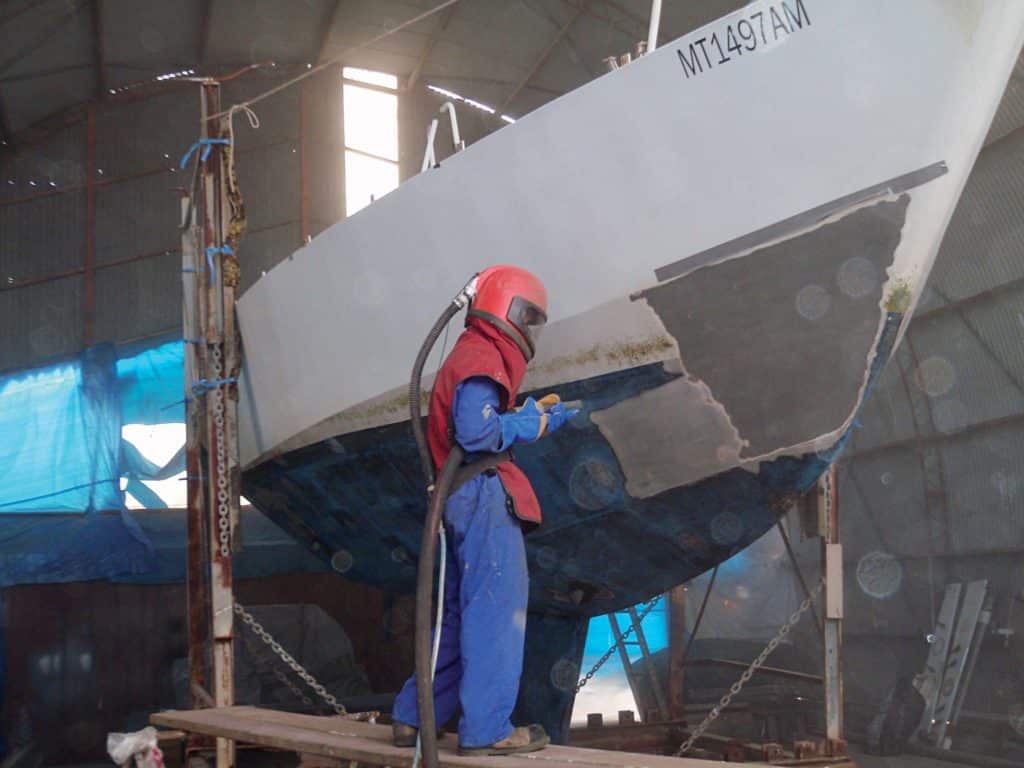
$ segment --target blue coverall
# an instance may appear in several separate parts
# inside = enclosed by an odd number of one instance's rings
[[[436,720],[439,726],[449,721],[460,703],[459,744],[466,748],[484,747],[507,738],[513,730],[510,718],[517,697],[522,669],[528,595],[528,574],[524,540],[519,521],[506,507],[506,494],[498,476],[481,473],[451,495],[444,511],[447,545],[442,631],[434,683]],[[499,391],[493,380],[473,377],[458,385],[453,406],[454,438],[466,452],[468,462],[480,457],[473,454],[504,450],[512,440],[503,431],[499,413]],[[393,719],[418,728],[419,723],[414,675],[408,680],[394,702]]]

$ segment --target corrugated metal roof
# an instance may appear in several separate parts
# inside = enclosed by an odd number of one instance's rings
[[[89,3],[69,3],[62,0],[47,0],[30,6],[25,2],[13,8],[0,28],[0,59],[3,63],[0,73],[3,82],[0,90],[9,129],[16,132],[47,114],[95,94],[89,8]],[[52,73],[30,79],[24,79],[36,73]],[[24,13],[15,12],[27,7]]]
[[[199,59],[200,53],[198,49],[201,23],[201,3],[194,0],[178,0],[174,2],[148,3],[135,0],[102,0],[102,33],[105,74],[108,89],[115,88],[163,73],[193,67]]]
[[[21,43],[27,52],[0,73],[0,98],[11,132],[16,134],[43,117],[81,103],[111,90],[185,68],[218,74],[246,64],[272,59],[282,64],[306,64],[318,56],[333,57],[437,5],[437,0],[256,0],[218,0],[204,19],[202,0],[177,0],[173,3],[136,0],[105,0],[99,4],[58,0],[9,0],[0,19],[0,50],[18,51]],[[520,115],[604,72],[602,58],[624,52],[647,35],[648,0],[624,0],[614,3],[589,3],[548,0],[475,0],[458,3],[423,66],[423,77],[496,107],[502,105],[532,71],[533,77],[508,108]],[[352,53],[350,63],[406,75],[413,72],[441,24],[440,14]],[[744,4],[739,0],[708,0],[700,3],[668,3],[663,10],[662,40],[671,39]],[[570,30],[539,67],[537,62],[569,21]],[[99,9],[98,35],[94,34],[94,13]]]
[[[286,3],[275,0],[219,0],[211,6],[210,30],[211,34],[208,43],[208,57],[215,61],[252,62],[270,60],[297,62],[310,61],[316,57],[324,19],[329,18],[332,4],[329,0],[296,0]]]

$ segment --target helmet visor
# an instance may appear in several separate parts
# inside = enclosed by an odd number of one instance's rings
[[[537,342],[543,328],[547,321],[547,315],[541,308],[522,297],[517,296],[511,302],[508,314],[508,321],[519,330],[528,341],[531,349],[535,351]]]

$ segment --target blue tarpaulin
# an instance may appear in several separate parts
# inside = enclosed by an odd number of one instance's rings
[[[168,479],[184,471],[184,446],[163,467],[155,464],[121,434],[126,425],[182,424],[184,420],[184,345],[178,340],[137,348],[119,348],[107,343],[88,349],[78,359],[36,369],[0,376],[0,550],[0,587],[17,584],[50,583],[101,579],[139,583],[181,582],[185,573],[186,524],[183,510],[166,510],[167,503],[141,481]],[[288,572],[324,570],[325,565],[254,509],[242,511],[241,537],[244,549],[235,558],[235,577],[250,578]],[[124,506],[127,492],[148,509],[132,513]]]
[[[124,498],[119,479],[166,477],[183,469],[183,455],[177,458],[178,467],[155,467],[121,439],[122,424],[183,422],[183,343],[177,340],[119,360],[116,348],[108,343],[88,349],[75,361],[0,377],[0,481],[0,513],[84,512],[122,509]]]

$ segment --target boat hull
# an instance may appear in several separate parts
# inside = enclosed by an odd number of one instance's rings
[[[569,384],[560,389],[565,397],[578,402],[582,410],[567,427],[544,441],[516,448],[516,459],[531,478],[545,515],[544,525],[526,534],[531,612],[584,618],[623,609],[695,577],[745,548],[767,531],[797,496],[810,489],[844,444],[848,430],[824,450],[760,461],[757,467],[736,467],[698,481],[639,496],[630,493],[627,475],[614,446],[595,422],[594,415],[653,394],[684,379],[661,364],[652,364]],[[399,592],[413,592],[425,506],[415,445],[407,422],[334,437],[265,463],[245,473],[242,492],[262,511],[349,578]],[[892,312],[872,353],[875,360],[868,384],[873,382],[894,344],[903,316]]]
[[[722,562],[767,532],[793,497],[809,489],[842,448],[872,385],[910,317],[1024,38],[1024,4],[1015,0],[759,0],[527,115],[332,227],[261,278],[238,302],[246,355],[239,412],[244,494],[345,576],[403,592],[412,589],[426,496],[408,422],[407,375],[424,333],[469,276],[492,263],[516,263],[540,275],[553,298],[549,322],[522,391],[577,401],[582,413],[558,434],[515,451],[539,495],[546,520],[526,537],[532,588],[520,720],[541,720],[556,736],[568,721],[587,618],[643,601]],[[744,52],[707,47],[756,30]]]

